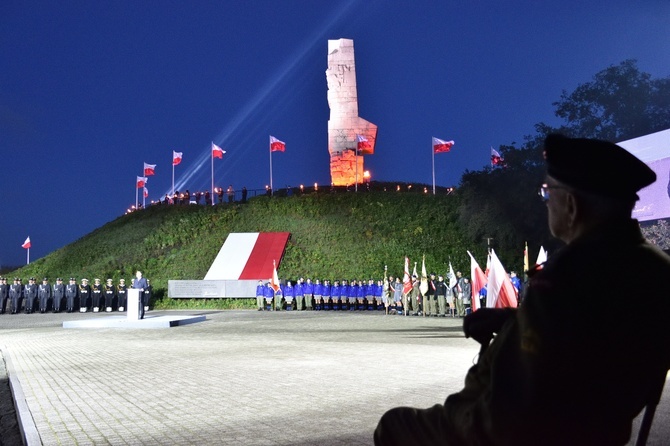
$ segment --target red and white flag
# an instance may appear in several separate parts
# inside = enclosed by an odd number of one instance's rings
[[[409,267],[409,258],[405,257],[404,271],[403,282],[403,293],[406,294],[412,289],[412,283],[410,278]]]
[[[426,294],[429,288],[427,274],[425,263],[425,256],[424,254],[422,261],[422,265],[421,278],[420,287],[419,289],[422,295]]]
[[[146,184],[148,180],[147,176],[143,177],[138,176],[137,179],[137,188],[143,188]]]
[[[212,157],[222,159],[224,154],[227,152],[222,149],[222,148],[212,142]]]
[[[491,251],[491,269],[488,276],[487,301],[487,307],[497,308],[512,307],[517,307],[517,297],[518,293],[493,249]]]
[[[491,165],[494,166],[502,166],[504,162],[504,160],[498,152],[492,147],[491,148]]]
[[[27,237],[27,238],[23,244],[21,245],[23,249],[28,249],[32,246],[31,245],[30,237]]]
[[[149,194],[148,191],[148,190],[145,186],[143,189],[143,194],[144,198],[147,198]]]
[[[156,165],[149,164],[145,162],[144,165],[144,176],[148,176],[155,175],[155,169]]]
[[[434,153],[442,153],[449,152],[452,146],[455,144],[453,140],[447,141],[445,141],[435,137],[432,137],[432,139],[433,149]]]
[[[468,250],[467,252],[471,259],[471,282],[472,296],[471,303],[472,311],[476,311],[479,307],[479,296],[480,290],[486,286],[488,279],[484,272],[478,264],[472,255]]]
[[[363,135],[357,134],[357,155],[371,155],[375,152],[369,140]]]
[[[273,275],[271,280],[270,281],[271,286],[275,292],[278,292],[280,288],[279,282],[276,265],[276,263],[273,259]]]
[[[279,140],[273,136],[270,136],[270,151],[273,152],[279,151],[280,152],[284,152],[285,150],[285,144],[284,142]]]
[[[454,272],[451,262],[449,262],[449,288],[450,290],[454,288],[458,283],[458,281]]]
[[[182,160],[182,156],[183,154],[184,153],[180,152],[173,151],[173,166],[180,164]]]

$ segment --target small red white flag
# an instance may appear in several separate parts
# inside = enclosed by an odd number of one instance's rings
[[[498,152],[492,147],[491,148],[491,165],[494,166],[502,166],[504,162],[504,160]]]
[[[149,194],[148,191],[148,190],[145,186],[143,189],[143,194],[144,198],[147,198]]]
[[[142,177],[138,176],[137,179],[137,188],[143,188],[146,184],[148,180],[148,178],[146,177]]]
[[[156,165],[149,164],[145,162],[144,165],[144,175],[147,176],[155,175],[155,169]]]
[[[23,244],[21,245],[23,249],[28,249],[32,246],[31,245],[30,237],[27,237],[27,238]]]
[[[507,274],[502,264],[492,248],[491,253],[491,269],[488,276],[487,301],[487,307],[501,308],[508,307],[517,307],[517,297],[518,293]]]
[[[409,266],[409,258],[405,257],[404,273],[403,280],[403,293],[406,294],[412,290],[412,283],[410,279]]]
[[[222,159],[224,154],[227,152],[222,149],[222,148],[212,142],[212,157]]]
[[[182,160],[182,156],[183,154],[184,153],[180,152],[173,151],[173,166],[176,165],[180,164]]]
[[[445,141],[435,137],[432,137],[432,141],[434,153],[442,153],[449,152],[452,146],[455,144],[453,140],[447,141]]]
[[[270,281],[271,286],[275,292],[278,292],[280,288],[275,259],[274,261],[273,259],[273,276]]]
[[[284,152],[285,150],[285,142],[279,140],[273,136],[270,136],[270,151],[273,152],[279,151],[280,152]]]
[[[357,134],[357,155],[371,155],[375,152],[369,140],[363,135]]]
[[[467,252],[471,259],[471,286],[472,294],[471,303],[472,311],[476,311],[479,307],[479,296],[480,290],[486,286],[488,279],[485,274],[472,255],[468,250]]]

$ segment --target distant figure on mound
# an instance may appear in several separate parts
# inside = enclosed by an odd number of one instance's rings
[[[445,402],[426,409],[403,407],[392,409],[382,416],[374,435],[375,445],[529,445],[557,446],[626,445],[632,433],[632,422],[645,406],[660,397],[670,362],[670,292],[667,287],[659,288],[657,280],[626,280],[630,278],[661,278],[670,276],[670,257],[644,240],[637,221],[631,218],[638,191],[656,180],[656,174],[641,161],[619,146],[607,141],[569,138],[550,134],[543,145],[548,174],[538,193],[547,206],[549,232],[566,244],[540,268],[531,268],[522,307],[517,308],[482,308],[467,316],[463,325],[464,334],[483,345],[477,363],[466,372],[464,389],[448,396]],[[631,302],[641,302],[629,312]]]
[[[145,308],[143,304],[144,291],[149,287],[147,280],[142,276],[142,272],[138,270],[136,273],[135,278],[132,283],[132,288],[140,290],[141,297],[139,301],[137,310],[138,312],[139,319],[144,319]],[[129,311],[134,311],[133,309],[129,309]]]

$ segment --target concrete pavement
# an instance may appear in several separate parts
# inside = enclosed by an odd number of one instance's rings
[[[21,388],[22,423],[29,434],[29,444],[59,445],[184,445],[201,444],[260,445],[370,445],[377,421],[387,409],[400,405],[428,407],[461,388],[466,371],[476,359],[478,345],[463,338],[460,319],[408,317],[367,312],[277,312],[227,311],[223,312],[188,312],[207,316],[204,322],[178,327],[151,330],[103,328],[63,329],[63,321],[109,316],[102,314],[24,314],[0,316],[0,347],[10,367],[10,379]],[[665,392],[648,444],[667,444],[670,432],[670,403]]]

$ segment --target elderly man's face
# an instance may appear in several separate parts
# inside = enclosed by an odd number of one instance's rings
[[[548,224],[550,231],[554,237],[565,241],[569,233],[568,214],[567,209],[568,201],[567,199],[569,192],[561,183],[549,176],[546,177],[546,187],[549,191],[549,197],[546,203],[548,211]]]

